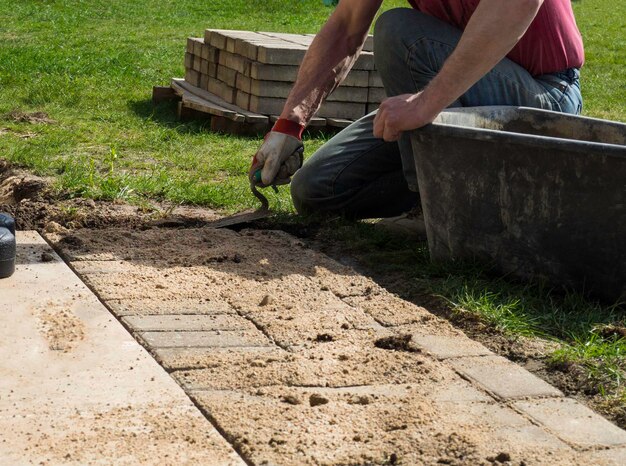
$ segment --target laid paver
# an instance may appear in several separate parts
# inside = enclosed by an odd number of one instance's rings
[[[94,295],[53,252],[42,238],[35,232],[18,232],[18,263],[15,276],[0,281],[0,292],[4,305],[0,318],[0,380],[0,464],[178,464],[182,462],[212,465],[243,465],[243,461],[193,404],[183,391],[113,317]],[[47,253],[44,263],[41,252]]]
[[[581,464],[590,465],[613,466],[622,466],[626,464],[626,448],[618,448],[616,449],[610,449],[597,451],[593,451],[583,454]]]
[[[502,357],[493,356],[474,357],[455,359],[451,361],[451,366],[461,374],[502,399],[510,399],[527,397],[550,396],[563,396],[562,392],[515,364]]]
[[[141,332],[140,336],[149,346],[157,348],[192,347],[231,347],[268,346],[272,344],[262,333],[256,330],[232,331],[195,331],[191,332],[187,331],[149,332]]]
[[[457,335],[452,337],[448,336],[435,335],[416,333],[412,333],[412,340],[416,345],[429,353],[439,359],[445,359],[463,357],[492,355],[494,354],[481,344],[475,341],[461,335]]]
[[[226,331],[247,330],[252,331],[256,330],[255,326],[248,320],[237,315],[228,314],[182,315],[172,314],[174,315],[131,316],[127,316],[122,319],[124,323],[131,327],[136,331],[144,332],[149,331]]]
[[[561,399],[546,399],[515,402],[514,406],[551,430],[555,435],[572,444],[583,447],[588,447],[626,445],[626,432],[608,421],[577,401],[567,398]]]
[[[128,299],[113,299],[105,300],[105,304],[119,317],[128,316],[136,316],[163,315],[167,314],[176,315],[183,315],[187,314],[196,315],[205,314],[209,315],[228,314],[236,314],[235,310],[227,303],[223,301],[214,299],[205,299],[204,297],[192,298],[162,299],[156,300],[149,297],[144,298]]]

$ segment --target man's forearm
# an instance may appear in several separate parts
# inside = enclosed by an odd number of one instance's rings
[[[468,24],[459,43],[438,74],[425,89],[423,95],[423,102],[437,113],[448,106],[462,95],[506,56],[524,34],[535,17],[544,0],[482,0],[479,4]]]
[[[344,79],[359,55],[374,16],[379,7],[382,0],[343,0],[324,26],[316,36],[305,56],[299,70],[296,82],[287,100],[281,117],[306,125],[320,106],[323,101]]]

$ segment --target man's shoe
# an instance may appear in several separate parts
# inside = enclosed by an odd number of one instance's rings
[[[375,224],[377,228],[381,228],[390,232],[421,240],[426,240],[426,229],[423,214],[419,206],[412,209],[412,210],[398,216],[381,219]]]

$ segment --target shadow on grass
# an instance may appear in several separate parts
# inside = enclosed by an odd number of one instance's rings
[[[133,100],[127,103],[128,107],[138,116],[145,120],[149,120],[169,129],[173,129],[182,134],[198,134],[206,132],[210,130],[210,121],[209,117],[205,118],[184,120],[180,120],[177,115],[177,102],[173,100],[164,102],[157,104],[153,104],[152,99]]]

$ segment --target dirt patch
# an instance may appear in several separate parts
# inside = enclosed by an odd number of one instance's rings
[[[14,130],[10,128],[0,128],[0,137],[7,134],[11,134],[21,139],[30,139],[37,136],[37,133],[18,131]]]
[[[47,341],[49,349],[53,351],[58,351],[66,353],[70,352],[84,339],[85,335],[84,324],[72,311],[62,308],[58,308],[55,304],[50,303],[48,308],[40,310],[36,313],[40,323],[40,331]]]
[[[14,110],[7,113],[2,116],[3,119],[6,120],[19,123],[42,124],[51,124],[56,122],[51,119],[47,113],[43,112],[24,112],[20,110]]]

